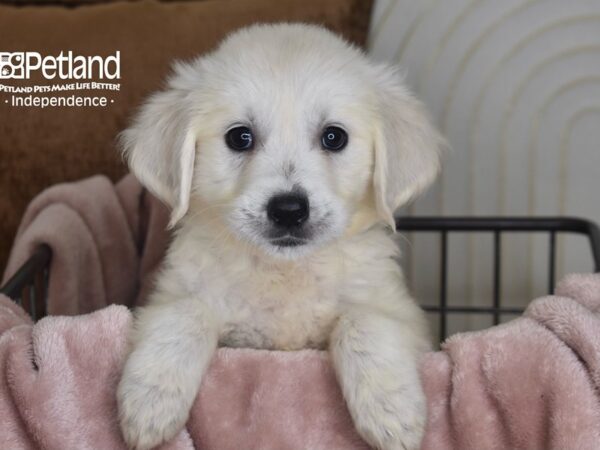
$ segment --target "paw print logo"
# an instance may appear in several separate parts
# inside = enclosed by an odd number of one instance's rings
[[[22,53],[0,52],[0,79],[19,79],[24,78],[24,63],[25,59]]]

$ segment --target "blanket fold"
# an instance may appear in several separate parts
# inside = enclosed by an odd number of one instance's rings
[[[168,211],[129,175],[114,187],[104,176],[53,187],[34,200],[24,216],[5,275],[5,280],[24,262],[35,246],[46,242],[53,250],[47,310],[51,315],[34,324],[20,307],[0,294],[0,449],[125,449],[118,426],[115,392],[127,351],[127,336],[133,319],[129,307],[143,302],[168,242]],[[522,317],[487,330],[457,334],[446,341],[439,352],[426,353],[420,366],[428,404],[427,430],[422,448],[426,450],[471,450],[504,449],[541,450],[600,449],[600,274],[580,274],[567,276],[556,288],[556,295],[535,299]],[[338,387],[326,351],[274,352],[245,349],[218,349],[202,384],[185,429],[162,449],[352,450],[369,448],[356,433]]]
[[[153,272],[162,258],[168,241],[168,234],[165,230],[168,217],[167,209],[147,192],[132,176],[127,176],[115,187],[106,176],[96,176],[79,182],[59,184],[48,189],[35,198],[28,207],[19,227],[3,279],[5,282],[27,260],[35,247],[43,243],[49,245],[52,250],[52,272],[49,280],[47,313],[53,315],[63,314],[72,315],[88,313],[113,303],[132,306],[140,293],[140,282],[146,290]]]

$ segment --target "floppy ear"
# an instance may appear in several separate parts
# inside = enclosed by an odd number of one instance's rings
[[[440,147],[445,144],[443,139],[432,125],[421,103],[402,85],[402,77],[391,68],[384,67],[376,79],[379,91],[379,115],[375,129],[375,144],[374,188],[378,215],[395,230],[394,211],[421,192],[433,182],[440,169]]]
[[[168,90],[153,95],[141,109],[130,128],[121,133],[120,138],[123,153],[131,170],[140,182],[156,196],[171,208],[170,227],[174,226],[185,214],[188,210],[195,156],[196,136],[191,126],[191,122],[188,91],[173,87]]]

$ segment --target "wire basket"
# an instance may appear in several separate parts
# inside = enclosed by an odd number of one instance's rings
[[[396,219],[397,231],[432,233],[439,233],[440,253],[439,271],[440,291],[438,304],[422,306],[426,311],[439,315],[439,340],[444,340],[447,336],[449,315],[458,313],[467,314],[486,314],[491,316],[494,325],[498,324],[502,314],[520,314],[524,309],[502,306],[500,293],[501,279],[501,242],[503,234],[513,232],[544,233],[548,234],[548,258],[547,279],[548,293],[552,293],[555,282],[556,266],[556,238],[558,233],[573,233],[588,236],[594,267],[590,269],[600,273],[600,230],[596,224],[588,220],[578,218],[560,217],[410,217]],[[448,264],[448,235],[455,232],[490,234],[493,244],[493,292],[490,307],[480,307],[465,305],[448,305],[447,296]],[[32,255],[6,284],[0,290],[19,304],[36,320],[45,315],[48,277],[51,269],[51,249],[45,244],[36,249]]]

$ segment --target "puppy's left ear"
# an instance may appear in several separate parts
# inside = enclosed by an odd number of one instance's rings
[[[391,67],[379,67],[376,79],[379,100],[378,117],[375,129],[375,149],[374,188],[378,215],[395,230],[394,211],[428,187],[435,179],[440,169],[440,150],[445,144],[444,140],[432,125],[421,102],[414,98],[403,84],[401,76]]]

